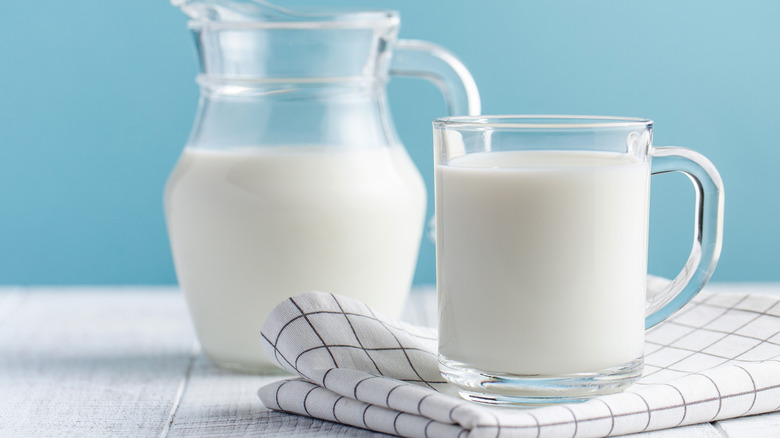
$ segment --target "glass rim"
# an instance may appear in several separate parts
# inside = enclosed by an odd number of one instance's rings
[[[578,129],[622,128],[641,127],[651,127],[654,123],[650,119],[614,116],[561,115],[476,115],[472,116],[453,116],[434,119],[433,125],[435,129],[467,129],[471,128],[488,129],[547,129],[551,130]]]
[[[337,10],[321,8],[323,9],[310,9],[305,13],[296,11],[294,15],[247,21],[238,20],[216,21],[197,19],[188,21],[188,28],[192,30],[221,30],[284,29],[309,29],[313,30],[320,29],[373,29],[397,26],[400,22],[400,14],[393,10],[375,10],[349,9]]]

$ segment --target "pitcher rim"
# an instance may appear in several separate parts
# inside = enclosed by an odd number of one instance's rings
[[[348,29],[365,29],[395,26],[400,25],[400,15],[398,11],[392,10],[356,10],[354,11],[332,12],[325,12],[321,14],[301,15],[299,19],[269,19],[265,21],[241,21],[237,20],[227,21],[191,20],[187,24],[190,30],[268,30],[281,29],[313,30]]]

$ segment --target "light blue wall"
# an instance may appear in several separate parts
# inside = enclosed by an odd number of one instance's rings
[[[182,14],[164,0],[39,0],[35,2],[6,2],[3,7],[4,22],[0,29],[0,220],[0,284],[76,284],[171,283],[175,281],[160,204],[164,182],[187,136],[197,101],[195,53]],[[484,113],[598,114],[649,117],[656,121],[655,145],[685,145],[706,154],[720,170],[727,189],[725,242],[715,281],[780,281],[780,256],[780,136],[780,1],[545,1],[343,0],[336,4],[400,10],[403,18],[402,37],[432,40],[456,51],[475,76],[482,94]],[[650,266],[653,272],[672,276],[685,260],[691,239],[692,189],[684,176],[662,176],[654,179]],[[431,120],[445,111],[435,87],[410,80],[396,80],[390,84],[391,102],[399,131],[431,188]],[[434,282],[433,244],[423,242],[416,283]]]

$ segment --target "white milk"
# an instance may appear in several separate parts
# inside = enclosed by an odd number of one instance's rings
[[[600,370],[627,363],[640,357],[643,350],[649,190],[649,164],[624,155],[601,152],[515,151],[470,154],[453,160],[446,166],[436,166],[437,266],[440,324],[440,353],[447,359],[481,370],[526,375],[552,375]]]
[[[425,209],[425,194],[422,179],[402,147],[351,149],[341,148],[295,147],[257,148],[231,150],[186,148],[170,178],[166,189],[165,204],[170,239],[179,283],[184,292],[203,349],[216,363],[233,368],[258,369],[269,366],[261,351],[260,327],[272,308],[286,297],[315,289],[353,297],[390,316],[399,316],[410,287],[418,251]]]

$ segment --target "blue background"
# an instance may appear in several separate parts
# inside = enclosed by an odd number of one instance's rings
[[[164,0],[42,0],[4,3],[4,22],[0,29],[0,160],[0,284],[154,284],[175,282],[162,211],[162,190],[188,134],[199,94],[193,80],[197,70],[195,51],[182,14]],[[401,37],[434,40],[456,52],[470,69],[481,89],[484,113],[596,114],[647,117],[655,120],[655,144],[688,146],[708,156],[721,171],[726,187],[726,225],[722,259],[713,279],[721,281],[779,281],[780,200],[780,132],[780,2],[774,1],[550,1],[451,1],[437,0],[337,1],[333,4],[400,10],[403,22]],[[690,183],[680,174],[653,177],[650,271],[660,275],[673,276],[686,259],[692,237],[693,193]],[[388,88],[397,128],[429,186],[429,216],[432,211],[432,162],[430,121],[444,112],[444,102],[433,85],[408,79],[393,80]],[[415,283],[434,283],[433,244],[423,241]]]

